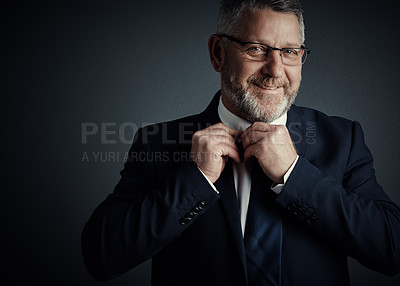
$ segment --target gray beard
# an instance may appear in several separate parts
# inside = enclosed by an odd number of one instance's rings
[[[247,121],[252,122],[261,122],[270,123],[277,119],[288,111],[293,103],[298,93],[298,89],[289,90],[288,83],[277,84],[284,87],[284,96],[276,106],[269,105],[270,110],[267,110],[256,100],[261,98],[267,102],[271,102],[272,98],[257,91],[250,93],[249,89],[252,83],[253,82],[264,83],[274,80],[270,78],[250,77],[247,81],[248,88],[243,88],[233,76],[229,76],[229,73],[224,69],[222,72],[222,86],[224,91],[236,108]]]

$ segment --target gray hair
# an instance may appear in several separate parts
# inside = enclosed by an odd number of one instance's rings
[[[261,10],[266,8],[270,8],[274,11],[293,14],[297,17],[299,25],[299,32],[301,44],[304,44],[305,40],[305,28],[301,5],[297,0],[221,0],[220,4],[217,28],[217,34],[226,34],[231,35],[235,33],[239,27],[242,14],[246,10],[254,11],[255,10]]]

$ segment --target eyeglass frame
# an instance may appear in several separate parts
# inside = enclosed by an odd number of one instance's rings
[[[305,45],[301,45],[301,47],[299,48],[279,48],[267,45],[262,43],[256,42],[245,42],[238,39],[232,36],[225,34],[218,34],[218,36],[222,38],[223,37],[228,39],[229,40],[239,44],[243,47],[247,44],[253,44],[260,45],[266,47],[270,51],[265,59],[261,60],[247,59],[252,61],[261,62],[267,60],[272,54],[272,52],[276,50],[280,51],[280,56],[283,64],[290,66],[299,66],[303,65],[306,61],[307,58],[311,51]],[[282,56],[282,52],[285,50],[291,50],[289,49],[294,49],[303,50],[306,54],[304,60],[305,61],[300,64],[295,64],[297,65],[289,64],[285,63]]]

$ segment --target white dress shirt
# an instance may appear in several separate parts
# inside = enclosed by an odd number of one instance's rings
[[[242,235],[244,235],[245,226],[249,201],[251,186],[251,165],[244,161],[238,163],[232,160],[233,166],[234,180],[239,207],[242,231]],[[220,99],[218,108],[218,112],[221,122],[225,125],[233,129],[240,130],[246,130],[252,123],[242,118],[237,116],[228,110],[224,105],[221,97]],[[294,167],[298,160],[298,156],[284,176],[284,183],[271,186],[271,188],[277,195],[281,192]],[[286,125],[287,117],[287,113],[283,115],[269,124],[275,125]],[[214,190],[218,191],[208,178],[203,174],[214,189]]]

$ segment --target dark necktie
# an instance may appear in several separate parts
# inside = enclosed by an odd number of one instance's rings
[[[264,173],[255,159],[252,166],[252,184],[244,237],[244,241],[246,252],[248,276],[248,286],[280,286],[282,235],[282,221],[279,208],[274,202],[276,196],[270,188],[272,182]]]
[[[236,147],[237,145],[239,155],[241,160],[243,161],[244,153],[245,151],[243,146],[242,141],[240,137],[236,137],[235,139]]]

